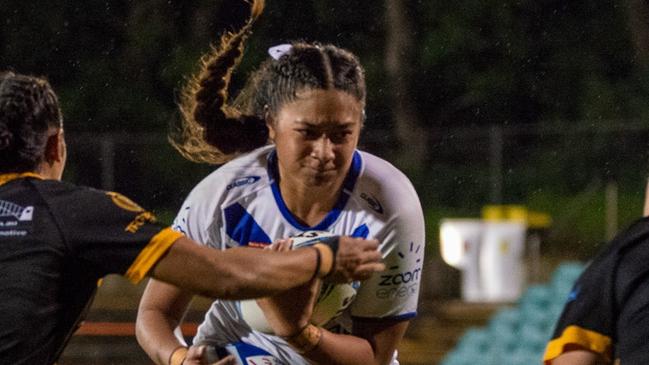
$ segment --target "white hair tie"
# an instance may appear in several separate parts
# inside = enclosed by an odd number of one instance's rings
[[[279,44],[281,45],[274,46],[269,48],[268,51],[269,54],[273,59],[278,60],[284,55],[288,53],[292,48],[292,44]]]

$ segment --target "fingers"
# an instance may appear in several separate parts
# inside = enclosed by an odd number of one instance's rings
[[[228,356],[216,362],[209,364],[212,365],[236,365],[237,363],[235,357],[232,355],[228,355]]]
[[[371,262],[380,263],[382,260],[382,254],[378,251],[376,251],[372,250],[374,251],[369,251],[363,252],[360,258],[360,263],[364,264],[367,263],[373,263]]]
[[[386,266],[382,263],[371,262],[373,263],[363,264],[358,266],[352,276],[354,280],[366,280],[370,278],[374,273],[384,271]]]
[[[379,246],[379,241],[375,239],[360,239],[360,238],[354,243],[364,251],[374,251],[378,250]]]
[[[277,240],[270,245],[266,246],[265,249],[276,251],[283,252],[291,250],[292,246],[292,239],[290,238],[283,238],[285,239],[281,239]]]
[[[183,365],[197,365],[208,364],[204,359],[206,349],[205,345],[196,345],[194,346],[190,346],[187,353],[184,362],[183,360]]]

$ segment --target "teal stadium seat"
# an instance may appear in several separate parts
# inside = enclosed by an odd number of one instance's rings
[[[584,265],[577,262],[566,262],[558,266],[553,273],[549,283],[541,285],[532,285],[528,287],[514,307],[500,309],[490,318],[484,328],[474,327],[468,329],[460,339],[454,349],[449,352],[442,361],[440,365],[494,365],[498,364],[521,365],[540,364],[543,352],[548,341],[551,337],[554,327],[569,293],[574,283],[584,269]]]

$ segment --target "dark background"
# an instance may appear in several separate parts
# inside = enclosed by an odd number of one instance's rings
[[[641,0],[610,1],[502,0],[414,1],[270,0],[250,40],[244,61],[234,77],[233,92],[243,83],[248,72],[264,59],[268,47],[298,39],[331,43],[354,51],[366,67],[368,87],[367,121],[361,147],[396,164],[411,177],[420,195],[427,216],[429,242],[436,247],[438,218],[449,216],[479,216],[481,207],[489,203],[513,203],[551,214],[554,223],[546,237],[545,250],[569,245],[577,256],[587,257],[599,248],[605,237],[605,187],[613,182],[618,192],[616,222],[621,227],[640,215],[647,171],[649,100],[649,5]],[[61,99],[71,154],[66,178],[76,182],[121,191],[155,210],[168,222],[192,186],[215,167],[199,166],[183,160],[169,146],[165,137],[170,124],[179,118],[175,100],[184,81],[196,68],[198,59],[222,33],[240,24],[249,12],[244,0],[180,1],[144,0],[132,1],[36,1],[0,0],[0,68],[48,77]]]

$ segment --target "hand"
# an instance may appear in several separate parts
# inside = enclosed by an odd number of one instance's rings
[[[191,346],[188,351],[185,359],[181,365],[236,365],[237,363],[235,358],[233,355],[229,355],[226,357],[215,362],[209,362],[207,354],[207,345],[200,345],[198,346]]]
[[[283,239],[279,239],[275,241],[271,244],[265,247],[264,249],[269,250],[280,252],[284,252],[289,251],[292,249],[292,242],[291,238],[285,238]]]
[[[313,312],[313,308],[321,286],[321,281],[316,279],[304,285],[270,297],[258,299],[257,303],[262,310],[269,324],[277,336],[284,337],[290,337],[296,334],[308,324]]]
[[[374,239],[368,240],[340,235],[338,248],[333,267],[330,274],[326,279],[327,282],[343,283],[355,280],[364,280],[369,278],[373,273],[385,270],[385,265],[381,262],[382,258],[381,254],[378,250],[378,241]]]

